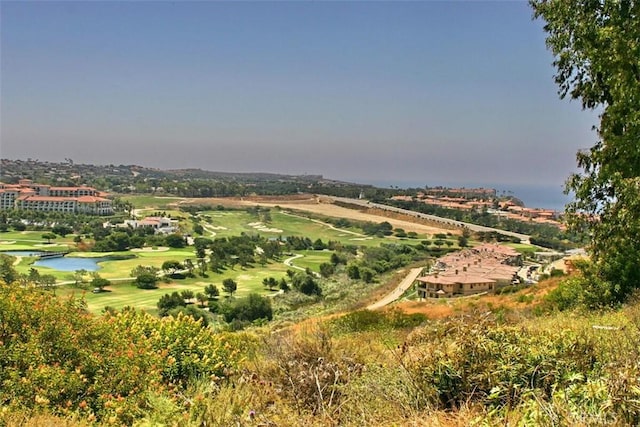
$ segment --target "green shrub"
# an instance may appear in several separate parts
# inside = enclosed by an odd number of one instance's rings
[[[161,361],[160,355],[152,351],[143,340],[131,339],[131,334],[87,313],[81,301],[73,299],[59,299],[31,290],[1,286],[0,291],[0,315],[3,325],[0,335],[0,401],[23,408],[47,408],[57,414],[66,415],[74,411],[79,411],[87,416],[91,414],[99,420],[115,417],[120,423],[129,424],[144,411],[146,390],[157,386],[161,379],[160,372],[156,367]],[[145,378],[144,384],[140,382],[140,378]]]
[[[336,319],[331,322],[332,326],[338,331],[342,333],[349,333],[373,330],[389,327],[388,321],[383,312],[367,310],[359,310],[347,314]]]
[[[419,313],[411,314],[407,314],[399,310],[393,310],[386,312],[366,310],[359,310],[344,315],[332,321],[331,324],[336,331],[342,333],[351,333],[387,329],[397,329],[414,327],[424,323],[427,320],[425,315]]]
[[[512,326],[499,326],[485,318],[459,320],[448,322],[443,327],[424,329],[419,335],[420,339],[406,342],[406,362],[415,379],[429,398],[431,404],[441,408],[456,408],[475,402],[495,408],[511,407],[518,404],[527,392],[533,391],[545,399],[550,399],[554,390],[568,385],[567,378],[576,373],[589,372],[595,367],[596,355],[594,344],[590,339],[570,331],[559,330],[535,332]]]
[[[534,295],[528,295],[520,294],[516,299],[516,301],[520,303],[526,303],[528,304],[532,302],[534,298]]]
[[[215,333],[190,317],[182,315],[160,319],[130,309],[96,318],[87,312],[83,301],[72,298],[61,299],[36,290],[0,285],[0,402],[9,407],[24,410],[46,410],[64,416],[74,413],[106,423],[130,425],[148,409],[147,398],[149,393],[168,392],[170,388],[182,387],[198,377],[222,377],[234,369],[239,359],[238,347],[228,344],[235,338]]]
[[[226,322],[231,322],[235,320],[242,322],[252,322],[259,319],[264,319],[271,320],[273,316],[273,312],[270,299],[257,294],[253,293],[246,297],[223,303],[219,306],[219,311],[223,316]]]

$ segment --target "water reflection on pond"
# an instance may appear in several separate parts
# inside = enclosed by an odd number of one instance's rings
[[[54,258],[41,259],[34,262],[32,266],[39,267],[47,267],[59,271],[74,271],[82,269],[88,271],[96,271],[100,269],[99,263],[111,259],[107,257],[83,258],[73,257],[58,257]],[[3,251],[2,253],[13,256],[37,256],[43,252],[39,251]]]
[[[41,259],[35,262],[34,266],[48,267],[60,271],[74,271],[78,270],[95,271],[99,270],[101,268],[98,263],[110,259],[107,257],[88,258],[66,257],[59,257],[57,258],[53,258]]]

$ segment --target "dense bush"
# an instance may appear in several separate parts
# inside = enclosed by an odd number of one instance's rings
[[[185,300],[179,293],[174,291],[173,293],[169,294],[164,294],[159,300],[157,304],[159,315],[163,317],[167,315],[169,311],[178,307],[182,307],[186,306]]]
[[[306,272],[298,272],[293,275],[292,280],[292,284],[293,288],[302,293],[306,295],[311,295],[322,296],[322,289],[318,283],[315,279],[314,276]]]
[[[602,278],[595,270],[593,264],[587,261],[579,261],[574,264],[579,270],[579,274],[570,276],[561,282],[556,289],[552,290],[545,298],[546,302],[550,307],[564,310],[580,306],[592,309],[615,305],[628,296],[630,290],[624,289],[618,285],[610,283]]]
[[[360,310],[351,312],[332,321],[331,323],[335,330],[344,333],[349,333],[378,330],[416,327],[426,322],[426,316],[420,313],[410,314],[406,314],[399,310],[394,310],[386,312],[366,310]]]
[[[328,331],[323,329],[316,329],[305,335],[282,334],[274,335],[267,343],[268,361],[265,368],[264,373],[282,392],[294,405],[299,414],[310,413],[317,415],[331,416],[339,412],[343,401],[344,390],[351,380],[357,377],[362,373],[363,365],[354,355],[336,346]]]
[[[244,298],[240,298],[221,304],[219,310],[220,314],[222,314],[226,322],[231,322],[235,320],[247,322],[252,322],[259,319],[271,320],[273,317],[273,312],[270,299],[253,293]]]
[[[160,371],[155,367],[161,362],[160,357],[145,344],[131,341],[129,336],[108,322],[102,321],[87,314],[79,300],[58,300],[47,294],[3,286],[0,290],[0,317],[2,321],[0,356],[0,400],[9,404],[31,408],[51,408],[54,412],[65,413],[76,410],[92,413],[100,419],[116,416],[123,422],[129,422],[144,411],[146,387],[153,387],[161,381]],[[140,377],[145,377],[145,384],[140,383]]]
[[[191,380],[205,376],[221,377],[237,363],[237,352],[227,344],[227,337],[202,328],[200,322],[185,316],[171,317],[160,320],[149,315],[131,310],[104,317],[96,317],[87,313],[81,300],[71,298],[61,299],[36,290],[0,285],[0,402],[9,407],[24,410],[41,409],[64,415],[75,413],[105,422],[130,425],[148,409],[148,394],[183,386]]]
[[[590,373],[596,366],[595,344],[589,337],[570,331],[555,331],[533,332],[509,325],[498,326],[486,318],[462,319],[416,331],[403,347],[403,356],[410,371],[430,400],[430,404],[445,408],[457,408],[473,402],[499,409],[518,405],[530,392],[534,392],[542,399],[550,399],[554,391],[569,385],[569,379],[578,374]]]

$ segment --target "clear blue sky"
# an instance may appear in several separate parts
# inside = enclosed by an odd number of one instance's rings
[[[366,182],[411,183],[433,185],[452,183],[498,183],[560,185],[575,168],[575,151],[593,145],[597,136],[590,130],[597,116],[581,111],[579,103],[559,100],[553,79],[552,56],[545,48],[542,22],[533,22],[527,2],[1,2],[1,157],[58,161],[71,157],[75,162],[105,164],[136,164],[165,168],[200,168],[212,170],[323,174],[327,178]]]

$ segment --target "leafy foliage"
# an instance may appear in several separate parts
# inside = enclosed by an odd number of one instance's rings
[[[15,269],[13,265],[15,258],[11,256],[4,254],[0,254],[0,278],[4,283],[9,284],[13,283],[18,277],[18,273]]]
[[[234,295],[233,294],[237,289],[237,282],[230,278],[226,278],[228,279],[224,279],[222,284],[225,291],[225,292],[229,293],[230,296]]]
[[[298,291],[306,295],[313,295],[322,296],[322,289],[317,281],[314,276],[305,272],[297,272],[292,278],[292,287]]]
[[[231,322],[235,320],[243,322],[252,322],[259,319],[271,320],[273,317],[273,311],[271,305],[271,301],[267,298],[254,293],[253,293],[244,298],[239,298],[235,300],[221,304],[219,311],[223,316],[226,322]]]
[[[0,343],[0,401],[11,407],[28,408],[45,408],[62,415],[78,412],[84,416],[110,423],[131,425],[135,419],[141,417],[148,408],[147,397],[150,392],[186,385],[190,380],[203,375],[223,376],[237,361],[237,353],[226,345],[226,338],[201,327],[201,322],[182,316],[160,320],[146,314],[131,310],[101,318],[88,315],[81,300],[56,298],[36,290],[0,285]]]
[[[640,240],[640,152],[637,147],[640,136],[640,24],[640,3],[634,0],[612,1],[597,1],[583,0],[570,2],[531,0],[536,17],[544,19],[548,46],[555,56],[556,76],[560,96],[580,100],[584,108],[597,109],[601,112],[598,130],[599,141],[589,149],[578,153],[577,160],[582,172],[572,175],[567,184],[567,190],[575,192],[575,201],[567,206],[571,228],[587,232],[591,238],[590,252],[595,266],[584,278],[597,281],[598,286],[605,285],[611,302],[618,302],[626,298],[640,283],[640,252],[637,245]]]
[[[157,284],[159,280],[158,272],[157,268],[150,266],[146,266],[140,265],[135,268],[131,271],[131,276],[135,278],[134,282],[137,287],[141,289],[153,289],[157,288]]]
[[[466,319],[446,324],[444,328],[427,329],[413,334],[403,348],[403,355],[409,369],[433,404],[446,408],[455,408],[474,400],[495,408],[510,407],[519,403],[525,396],[527,391],[535,391],[540,398],[549,399],[555,389],[567,386],[572,373],[589,372],[596,367],[595,343],[585,336],[580,336],[568,331],[549,331],[534,333],[510,326],[496,326],[491,324],[491,320],[485,317],[470,322]]]
[[[394,310],[387,312],[382,312],[366,310],[354,311],[338,318],[330,323],[338,331],[342,333],[350,333],[374,330],[380,330],[415,327],[420,325],[426,321],[426,317],[422,314],[406,314],[398,310]]]

